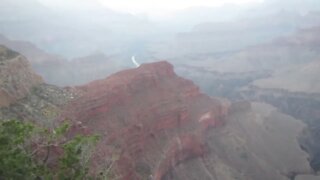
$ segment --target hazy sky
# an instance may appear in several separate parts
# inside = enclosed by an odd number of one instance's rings
[[[99,2],[109,8],[120,11],[124,12],[135,13],[133,14],[139,13],[143,13],[147,14],[151,16],[165,16],[178,10],[179,10],[191,7],[200,6],[213,7],[220,6],[227,3],[238,4],[243,4],[255,2],[261,2],[264,0],[38,0],[48,5],[59,6],[68,6],[76,4],[83,5],[85,6],[95,1]]]
[[[100,0],[102,3],[109,7],[120,10],[132,12],[147,12],[152,13],[152,10],[159,10],[174,11],[180,9],[182,9],[194,6],[219,6],[228,3],[240,4],[254,2],[259,2],[259,0],[115,0],[117,1],[111,0]]]

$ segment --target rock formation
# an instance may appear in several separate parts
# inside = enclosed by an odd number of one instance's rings
[[[10,50],[3,46],[0,46],[0,103],[0,107],[7,106],[11,104],[17,100],[22,98],[26,96],[31,90],[34,86],[39,84],[43,82],[41,77],[37,75],[32,71],[30,66],[27,60],[22,56],[14,51]]]
[[[208,129],[222,125],[228,109],[222,102],[213,99],[201,93],[198,88],[191,81],[180,78],[173,72],[173,66],[166,62],[159,62],[151,64],[145,64],[138,68],[124,71],[115,74],[103,80],[95,81],[87,85],[78,87],[82,92],[82,96],[71,103],[64,117],[70,118],[75,121],[80,121],[82,125],[94,132],[98,132],[103,138],[98,147],[97,159],[101,160],[105,153],[119,151],[120,155],[117,165],[119,174],[123,175],[123,179],[140,179],[153,174],[154,179],[161,180],[172,168],[185,161],[194,158],[203,156],[206,152],[206,133]],[[148,172],[139,172],[138,168],[142,168],[147,165]]]

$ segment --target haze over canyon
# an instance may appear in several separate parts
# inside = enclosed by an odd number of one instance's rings
[[[97,134],[100,138],[88,160],[89,166],[88,173],[94,175],[100,172],[109,172],[109,179],[136,180],[315,180],[319,179],[320,159],[320,0],[286,0],[238,1],[186,2],[172,1],[154,2],[154,11],[149,3],[141,1],[124,2],[123,6],[103,0],[56,1],[50,0],[1,0],[0,7],[0,121],[13,119],[23,122],[31,122],[48,129],[53,129],[65,121],[71,124],[66,137],[72,139],[76,134],[89,135]],[[48,165],[56,166],[60,148],[55,146],[48,161]]]

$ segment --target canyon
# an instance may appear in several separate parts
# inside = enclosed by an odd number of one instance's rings
[[[146,9],[147,14],[114,9],[102,0],[13,0],[2,0],[0,4],[0,122],[7,120],[17,120],[32,123],[54,133],[58,126],[66,123],[71,126],[61,140],[73,139],[79,135],[97,135],[100,139],[94,148],[84,147],[89,153],[80,157],[89,164],[88,174],[110,179],[131,180],[320,180],[320,125],[320,0],[251,0],[243,4],[238,0],[221,1],[221,6],[212,6],[215,1],[209,1],[200,7],[195,6],[170,12]],[[52,168],[57,164],[57,154],[61,154],[60,147],[55,146],[48,163]],[[156,1],[151,3],[152,8],[162,4],[169,7],[180,6],[173,1]],[[148,13],[164,14],[161,18],[151,17]],[[121,1],[121,6],[132,4]],[[190,1],[179,4],[184,7]],[[141,5],[135,2],[135,9]]]
[[[278,103],[269,102],[270,104],[249,101],[249,99],[257,101],[259,96],[251,92],[243,95],[238,100],[214,97],[204,94],[192,81],[182,78],[176,74],[173,65],[165,61],[143,64],[139,67],[118,72],[103,79],[93,81],[84,85],[61,88],[53,85],[47,84],[28,66],[28,62],[24,57],[9,49],[1,47],[0,55],[1,59],[0,70],[5,69],[5,76],[1,76],[2,82],[10,82],[0,84],[1,89],[9,93],[2,97],[10,99],[0,107],[0,119],[10,119],[31,120],[46,127],[52,128],[61,122],[66,120],[72,124],[70,136],[80,133],[91,134],[98,134],[101,138],[93,154],[91,161],[91,172],[99,172],[111,165],[111,170],[114,177],[122,180],[141,179],[169,180],[174,179],[221,179],[232,180],[236,179],[245,180],[294,179],[298,175],[315,173],[308,161],[312,153],[307,148],[314,147],[303,144],[313,139],[308,136],[309,131],[307,124],[298,119],[303,118],[301,113],[291,116],[286,114],[286,109]],[[26,66],[14,66],[17,59]],[[18,95],[11,98],[11,94]]]

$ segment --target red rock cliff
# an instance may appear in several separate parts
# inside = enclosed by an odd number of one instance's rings
[[[219,100],[214,100],[200,92],[198,87],[190,81],[179,77],[174,73],[173,66],[167,62],[156,62],[158,63],[144,64],[137,68],[124,71],[115,74],[105,79],[96,81],[76,88],[83,94],[71,103],[64,114],[62,118],[68,118],[79,124],[88,132],[94,132],[101,135],[102,139],[98,145],[96,152],[94,156],[93,165],[97,169],[105,164],[107,160],[116,157],[113,168],[118,177],[129,180],[150,178],[158,180],[162,179],[174,167],[190,159],[204,155],[207,151],[205,140],[207,130],[223,124],[223,118],[227,112],[227,108]]]

